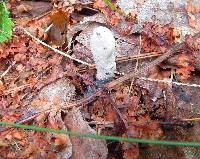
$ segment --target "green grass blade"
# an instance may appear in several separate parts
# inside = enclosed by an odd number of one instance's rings
[[[2,122],[0,122],[0,124],[14,127],[18,128],[25,129],[33,130],[43,132],[49,132],[59,134],[65,134],[71,136],[81,137],[97,139],[109,140],[123,142],[130,142],[146,144],[166,145],[171,146],[175,146],[200,147],[200,142],[190,142],[182,141],[184,142],[178,141],[171,141],[157,140],[141,139],[135,138],[121,137],[113,136],[101,135],[89,133],[72,132],[70,131],[58,130],[46,128],[34,126],[18,124],[14,123]]]

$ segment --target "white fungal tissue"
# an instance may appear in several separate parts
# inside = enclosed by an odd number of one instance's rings
[[[97,71],[96,78],[99,80],[106,80],[114,76],[114,72],[116,71],[115,53],[115,39],[113,34],[108,28],[101,26],[99,27],[98,27],[93,30],[93,33],[90,40],[90,46],[93,56],[96,66]]]

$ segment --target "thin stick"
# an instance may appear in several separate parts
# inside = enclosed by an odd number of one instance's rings
[[[159,64],[165,60],[171,57],[176,53],[181,50],[185,49],[186,45],[186,43],[184,42],[180,43],[178,43],[174,45],[165,53],[161,56],[159,57],[155,60],[151,62],[147,65],[137,71],[131,72],[128,74],[115,80],[114,80],[111,82],[107,84],[105,84],[105,86],[107,89],[112,88],[119,84],[126,82],[126,81],[131,79],[131,78],[139,76],[143,76],[148,73],[149,69]],[[198,33],[193,36],[193,41],[196,41],[199,37],[200,39],[200,33]]]
[[[88,63],[81,60],[75,58],[57,49],[52,47],[49,45],[40,40],[27,31],[26,29],[20,26],[16,26],[16,28],[18,28],[22,30],[23,30],[23,32],[35,40],[39,43],[42,44],[42,45],[47,47],[57,53],[69,58],[70,59],[78,62],[85,65],[90,66],[92,65]]]
[[[62,105],[61,109],[64,110],[70,109],[76,107],[80,108],[89,103],[90,103],[95,100],[95,98],[101,95],[102,91],[102,89],[97,90],[96,92],[89,96],[84,98],[71,103],[66,103],[63,107]],[[41,114],[43,113],[47,113],[53,111],[53,110],[57,110],[59,108],[49,107],[51,108],[41,109],[37,109],[34,113],[27,116],[26,115],[24,116],[22,115],[22,116],[18,118],[16,123],[21,124],[31,120],[35,118]],[[0,132],[2,132],[10,129],[11,128],[0,127]],[[49,105],[50,107],[52,103],[49,103]],[[26,112],[22,113],[25,114],[26,114]]]
[[[33,18],[31,21],[36,21],[37,19],[37,21],[51,14],[52,10],[49,11],[43,14],[38,16],[38,17]]]
[[[200,118],[191,118],[189,119],[181,119],[181,121],[200,121]]]
[[[137,71],[131,72],[128,74],[115,80],[114,80],[111,82],[105,85],[105,87],[109,89],[110,88],[112,88],[119,84],[126,82],[126,81],[131,79],[135,77],[141,76],[148,73],[149,69],[159,64],[168,58],[172,56],[177,52],[184,48],[185,48],[185,43],[179,43],[181,44],[176,44],[172,47],[165,53],[163,55],[159,57],[155,60],[151,62],[147,65]]]
[[[174,84],[180,86],[195,87],[196,87],[200,88],[200,85],[196,84],[183,83],[179,82],[173,82],[170,80],[162,80],[149,78],[141,77],[137,79],[140,79],[145,80],[153,82],[157,82],[169,84]]]
[[[53,25],[53,23],[52,23],[45,29],[45,33],[46,33],[50,30]]]
[[[14,93],[29,86],[31,85],[29,84],[24,84],[26,85],[22,85],[17,87],[11,88],[7,90],[6,89],[3,93],[3,95],[8,95],[10,93]]]
[[[134,82],[134,78],[132,78],[131,82],[128,93],[130,95],[132,91],[132,89]],[[138,55],[140,55],[141,49],[141,34],[139,37],[139,48],[140,46],[138,53]],[[139,59],[137,58],[136,60],[135,71],[138,71]]]
[[[163,54],[161,53],[157,53],[153,52],[151,53],[139,54],[130,56],[126,56],[116,57],[116,62],[119,63],[126,62],[138,59],[142,59],[154,57],[157,57]],[[90,64],[92,65],[88,68],[87,66],[87,68],[83,68],[77,71],[79,72],[83,72],[88,70],[89,69],[95,69],[95,64]]]
[[[12,63],[7,69],[0,77],[0,80],[5,76],[16,63],[16,61],[12,62]]]

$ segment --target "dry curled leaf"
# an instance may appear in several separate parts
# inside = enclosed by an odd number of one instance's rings
[[[67,30],[70,23],[70,14],[69,12],[64,10],[64,8],[60,7],[55,7],[54,10],[51,15],[52,24],[53,24],[50,29],[48,33],[48,42],[49,40],[51,44],[57,47],[60,46],[61,46],[65,43]]]
[[[135,147],[128,149],[124,151],[123,156],[124,159],[138,159],[139,155],[139,148],[137,147],[133,148]]]
[[[176,73],[181,75],[181,78],[180,79],[184,80],[189,78],[191,74],[192,71],[194,71],[194,67],[190,66],[186,66],[188,67],[178,68],[176,71]]]
[[[200,9],[200,6],[196,4],[193,3],[192,0],[188,0],[187,2],[186,9],[188,16],[189,26],[193,28],[198,31],[200,31],[200,26],[197,19],[194,14],[197,13],[199,13]]]
[[[142,38],[141,36],[142,43],[141,41],[142,47],[145,52],[165,52],[166,48],[170,47],[173,43],[175,38],[174,39],[173,28],[167,25],[163,26],[152,23],[145,23],[144,26],[144,30],[142,33]]]

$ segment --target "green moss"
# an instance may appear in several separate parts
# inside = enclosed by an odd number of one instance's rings
[[[9,17],[9,11],[8,11],[6,6],[4,2],[0,2],[0,43],[4,42],[8,40],[12,37],[12,29],[14,25],[10,18]]]

